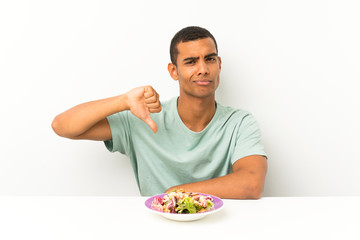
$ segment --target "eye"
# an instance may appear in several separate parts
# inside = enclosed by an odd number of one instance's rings
[[[216,59],[212,57],[210,57],[206,59],[208,62],[212,62],[216,61]]]
[[[187,65],[191,65],[195,63],[195,61],[193,60],[191,60],[184,63]]]

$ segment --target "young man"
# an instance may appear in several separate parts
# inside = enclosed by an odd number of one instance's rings
[[[263,190],[267,166],[266,155],[260,142],[261,136],[257,123],[248,112],[223,106],[215,101],[215,92],[219,84],[221,67],[221,59],[218,54],[216,41],[212,34],[205,29],[198,27],[188,27],[179,31],[172,40],[170,48],[171,62],[167,65],[170,76],[179,83],[180,95],[164,103],[160,103],[158,93],[150,86],[139,87],[121,95],[78,105],[57,116],[51,125],[58,135],[73,139],[87,139],[104,141],[107,148],[113,152],[118,151],[129,156],[141,194],[145,196],[153,195],[181,188],[187,191],[207,193],[224,198],[233,198],[242,199],[251,198],[256,199],[260,197]]]

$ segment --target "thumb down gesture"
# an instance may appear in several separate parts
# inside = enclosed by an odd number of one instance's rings
[[[150,118],[150,113],[157,113],[161,111],[161,106],[159,98],[159,94],[150,86],[145,86],[143,87],[139,87],[132,90],[126,93],[127,97],[127,103],[130,111],[134,115],[145,122],[145,123],[149,125],[153,132],[156,133],[158,129],[156,123]]]

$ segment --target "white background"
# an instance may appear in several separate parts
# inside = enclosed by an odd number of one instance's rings
[[[48,1],[44,0],[0,2],[0,108],[1,112],[0,195],[139,195],[129,160],[118,153],[109,153],[102,142],[76,141],[61,138],[52,133],[51,120],[59,113],[79,103],[120,94],[140,85],[150,84],[160,93],[162,102],[178,94],[178,84],[169,77],[166,67],[169,61],[169,44],[172,37],[181,28],[191,25],[198,25],[209,29],[217,39],[222,62],[221,84],[217,93],[217,102],[251,111],[260,124],[269,161],[269,168],[264,196],[325,196],[360,195],[360,158],[358,153],[360,128],[360,98],[359,93],[360,67],[360,4],[357,0],[249,1],[139,1],[106,1],[76,0]]]

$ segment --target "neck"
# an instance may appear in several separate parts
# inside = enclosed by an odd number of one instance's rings
[[[195,132],[199,132],[203,130],[210,122],[214,115],[216,111],[216,105],[214,96],[207,98],[198,98],[188,99],[184,97],[179,96],[177,104],[177,107],[179,115],[184,124],[191,130]]]

